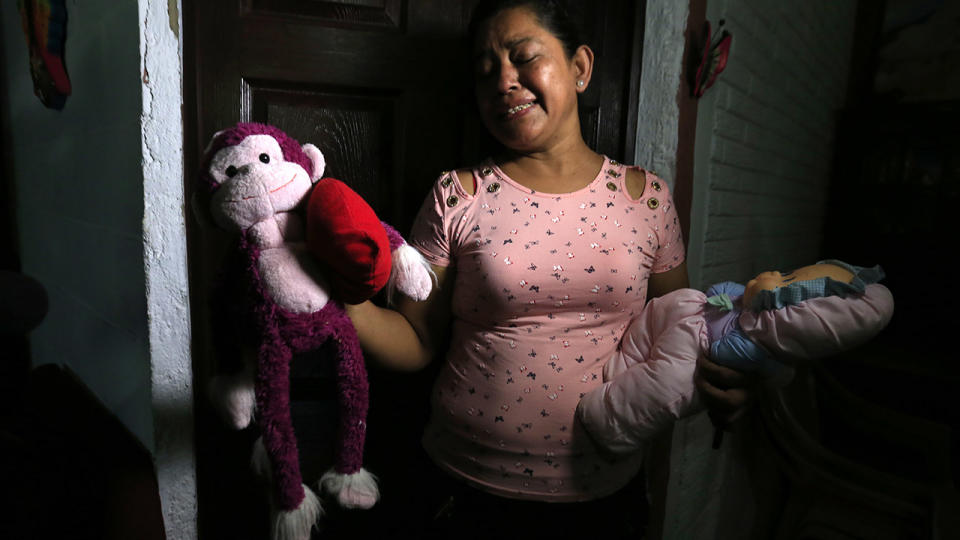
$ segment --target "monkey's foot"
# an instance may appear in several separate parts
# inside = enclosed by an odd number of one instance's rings
[[[316,524],[323,512],[319,499],[308,487],[303,485],[305,497],[297,507],[289,511],[273,511],[271,536],[272,540],[309,540],[311,536],[311,530]]]
[[[210,381],[209,391],[210,397],[221,416],[235,429],[245,429],[250,423],[254,414],[256,400],[252,376],[245,373],[215,377]]]
[[[362,468],[355,473],[349,474],[338,473],[332,469],[322,476],[319,483],[322,491],[331,495],[335,496],[340,506],[350,509],[369,509],[379,500],[379,491],[376,477]]]

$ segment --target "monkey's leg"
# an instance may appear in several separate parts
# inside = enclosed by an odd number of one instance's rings
[[[360,346],[355,330],[346,317],[334,332],[338,349],[337,384],[340,419],[335,467],[324,474],[319,483],[323,490],[336,496],[339,503],[345,508],[370,508],[380,498],[376,478],[362,467],[369,396],[368,380]]]
[[[269,462],[277,509],[272,517],[272,535],[274,539],[309,539],[311,530],[322,512],[318,498],[302,481],[298,458],[298,452],[290,413],[289,374],[292,351],[279,337],[279,332],[273,331],[268,333],[260,347],[256,385],[256,395],[263,446]]]

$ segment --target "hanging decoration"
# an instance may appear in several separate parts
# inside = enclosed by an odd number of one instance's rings
[[[65,0],[18,0],[18,8],[20,12],[23,30],[26,36],[30,59],[30,67],[35,94],[46,107],[59,110],[63,109],[66,99],[71,93],[71,85],[64,61],[64,55],[66,35],[67,15]]]
[[[719,75],[726,67],[732,42],[732,35],[724,29],[716,36],[711,36],[711,24],[707,20],[706,25],[703,51],[695,75],[692,90],[694,97],[702,97],[706,90],[712,86]],[[722,29],[724,21],[720,20],[718,29]]]

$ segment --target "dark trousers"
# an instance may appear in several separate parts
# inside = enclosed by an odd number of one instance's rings
[[[514,500],[488,494],[468,486],[437,469],[425,455],[420,462],[407,470],[413,473],[403,485],[382,483],[384,491],[380,502],[370,510],[341,511],[335,508],[332,503],[324,504],[329,511],[324,520],[323,530],[314,537],[323,539],[352,538],[451,540],[527,540],[577,538],[600,538],[604,540],[643,539],[648,515],[645,483],[642,473],[617,493],[597,500],[579,503],[551,503]]]

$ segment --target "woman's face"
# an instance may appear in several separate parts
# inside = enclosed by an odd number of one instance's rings
[[[492,135],[508,148],[520,152],[542,151],[571,136],[581,137],[577,108],[578,80],[589,79],[589,69],[584,73],[582,62],[586,47],[581,47],[572,58],[567,57],[562,43],[540,24],[534,14],[526,8],[513,8],[499,13],[481,26],[474,44],[475,91],[481,118]]]

